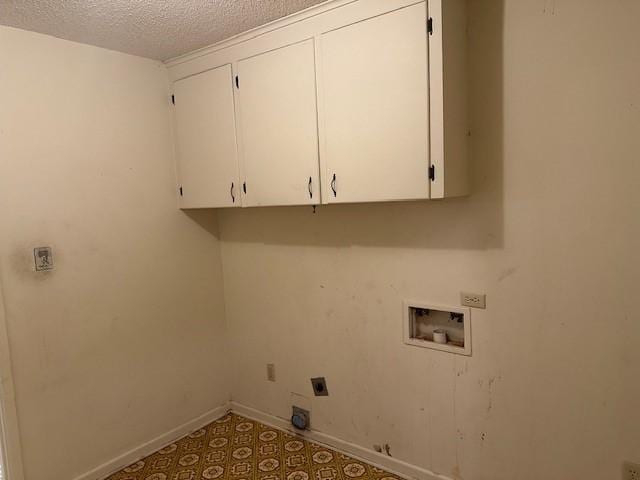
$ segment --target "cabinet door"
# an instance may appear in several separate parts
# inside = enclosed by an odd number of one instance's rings
[[[241,137],[241,161],[243,180],[247,184],[242,203],[246,206],[319,204],[319,178],[314,50],[313,40],[309,40],[238,61],[239,128]]]
[[[321,62],[320,68],[321,156],[323,163],[323,198],[327,203],[382,201],[429,198],[429,121],[426,6],[420,3],[322,34],[319,46]]]
[[[240,192],[235,128],[235,117],[231,65],[224,66],[174,82],[176,147],[179,180],[182,190],[180,208],[195,208],[240,206]]]

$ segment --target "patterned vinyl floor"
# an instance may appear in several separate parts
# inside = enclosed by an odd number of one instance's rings
[[[106,480],[317,480],[401,480],[396,476],[375,467],[296,436],[234,414],[228,414],[220,419],[110,476]]]

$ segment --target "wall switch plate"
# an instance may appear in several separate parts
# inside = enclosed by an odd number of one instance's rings
[[[324,377],[317,377],[315,378],[311,378],[311,381],[315,396],[328,396],[328,390],[326,385],[326,381]]]
[[[478,294],[466,292],[461,292],[461,305],[475,308],[486,309],[486,294]]]
[[[629,462],[624,462],[623,467],[623,480],[640,480],[640,465]]]
[[[275,364],[271,363],[267,364],[267,380],[272,382],[276,381]]]
[[[42,271],[53,270],[54,267],[51,247],[38,247],[34,249],[34,253],[35,271]]]

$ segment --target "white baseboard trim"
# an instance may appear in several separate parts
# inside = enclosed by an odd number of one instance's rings
[[[225,415],[230,409],[229,404],[225,404],[209,411],[155,438],[136,447],[101,465],[90,471],[75,478],[74,480],[97,480],[102,479],[132,463],[155,452],[160,449]]]
[[[317,443],[323,444],[336,450],[405,478],[424,480],[452,480],[450,478],[410,464],[366,448],[340,439],[325,433],[313,430],[301,432],[293,428],[288,419],[281,418],[232,401],[229,406],[233,412],[279,429],[299,435]]]

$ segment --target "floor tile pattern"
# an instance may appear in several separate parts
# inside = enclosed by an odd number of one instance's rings
[[[296,436],[235,414],[230,413],[216,421],[110,476],[105,480],[320,480],[401,480],[396,476],[375,467]]]

